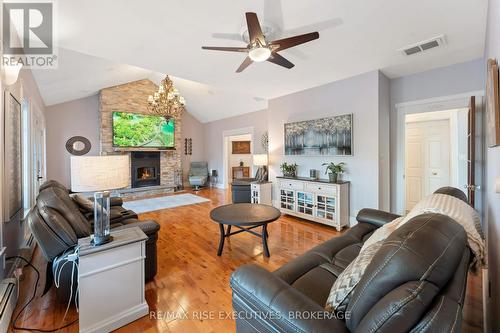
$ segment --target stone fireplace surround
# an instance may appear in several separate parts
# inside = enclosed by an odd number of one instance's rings
[[[147,97],[159,88],[149,79],[145,79],[120,85],[102,89],[99,95],[100,139],[100,155],[121,154],[127,154],[130,156],[133,151],[159,152],[160,156],[160,185],[173,191],[176,185],[176,174],[182,170],[181,161],[181,139],[182,117],[175,118],[175,150],[162,150],[147,148],[138,148],[126,149],[113,147],[112,139],[113,135],[112,126],[112,113],[116,111],[121,112],[129,112],[143,114],[148,114],[147,105]],[[132,178],[130,173],[129,188],[132,183]]]

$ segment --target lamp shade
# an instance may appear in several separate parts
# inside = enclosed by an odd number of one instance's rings
[[[109,190],[123,188],[129,185],[130,164],[128,155],[111,155],[107,156],[71,156],[71,190],[75,192],[89,192]]]
[[[268,163],[268,158],[267,154],[257,154],[253,155],[253,164],[257,166],[266,166]]]

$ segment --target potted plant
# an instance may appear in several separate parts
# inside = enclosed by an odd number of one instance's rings
[[[326,166],[326,169],[325,174],[329,175],[330,182],[335,183],[337,182],[338,178],[338,174],[344,173],[345,169],[345,163],[341,162],[337,164],[336,164],[332,162],[330,163],[323,163],[323,166]]]
[[[280,168],[282,172],[284,177],[286,177],[295,178],[296,176],[297,164],[289,164],[285,162],[280,165]]]

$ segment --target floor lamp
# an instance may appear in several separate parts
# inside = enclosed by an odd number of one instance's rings
[[[93,244],[97,246],[108,242],[112,240],[110,233],[110,190],[123,188],[129,185],[130,168],[129,155],[111,155],[107,156],[71,156],[71,190],[74,192],[94,192],[94,233]]]

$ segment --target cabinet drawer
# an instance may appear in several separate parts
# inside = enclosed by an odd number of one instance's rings
[[[254,190],[259,190],[260,188],[259,184],[251,184],[251,189]]]
[[[306,187],[306,190],[315,193],[321,193],[327,195],[336,195],[337,193],[337,187],[333,185],[322,184],[316,183],[307,183],[305,187]]]
[[[291,180],[281,180],[280,183],[280,187],[284,189],[300,190],[304,190],[304,183],[302,182]]]

